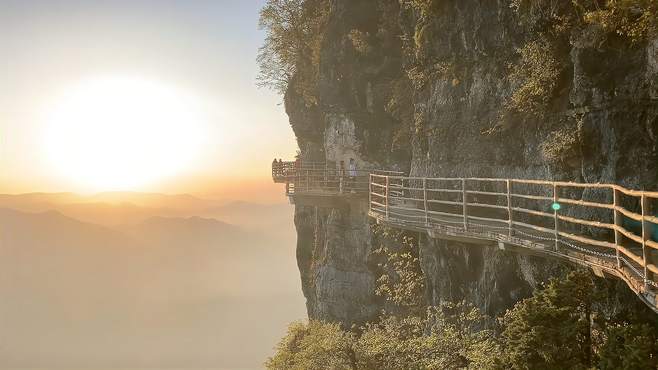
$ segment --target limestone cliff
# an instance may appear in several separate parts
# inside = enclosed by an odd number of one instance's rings
[[[312,2],[327,9],[312,88],[301,88],[294,77],[285,97],[286,107],[304,158],[338,161],[356,157],[358,165],[404,170],[418,176],[450,176],[506,177],[619,183],[632,188],[657,189],[658,81],[658,38],[651,36],[635,41],[590,22],[579,24],[569,2],[487,1],[324,0]],[[374,293],[376,274],[372,258],[370,223],[365,200],[345,210],[297,206],[295,220],[298,233],[297,256],[310,317],[338,321],[348,325],[373,318],[384,305]],[[422,238],[420,248],[421,264],[427,280],[426,301],[435,304],[443,300],[466,299],[495,315],[531,293],[537,284],[564,268],[557,263],[476,246]]]

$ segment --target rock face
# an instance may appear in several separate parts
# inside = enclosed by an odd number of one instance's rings
[[[510,1],[438,1],[430,16],[413,7],[401,6],[397,0],[325,0],[330,10],[322,45],[316,93],[317,103],[309,107],[294,90],[286,94],[286,106],[304,158],[338,161],[355,158],[359,167],[374,166],[408,171],[415,176],[464,177],[468,176],[568,180],[583,182],[614,182],[633,188],[655,189],[657,181],[658,89],[658,38],[632,45],[588,25],[568,32],[564,42],[550,52],[558,65],[554,86],[548,93],[544,112],[526,116],[508,107],[520,83],[509,66],[519,61],[519,50],[531,41],[533,28],[510,6]],[[298,260],[309,317],[340,322],[347,326],[374,318],[384,305],[374,292],[377,277],[370,255],[372,248],[366,199],[347,210],[297,206],[295,220],[298,233]],[[421,264],[427,280],[427,302],[434,304],[447,300],[467,299],[495,316],[532,292],[539,282],[544,281],[566,267],[554,261],[518,255],[490,248],[422,238],[420,248]]]
[[[302,279],[303,292],[306,298],[309,317],[333,320],[348,324],[361,321],[376,315],[378,307],[374,297],[375,277],[368,267],[370,248],[370,237],[366,202],[353,204],[349,210],[325,209],[314,207],[297,207],[295,221],[298,232],[297,257]]]

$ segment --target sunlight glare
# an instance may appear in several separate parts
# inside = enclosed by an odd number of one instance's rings
[[[198,100],[162,84],[135,78],[112,77],[91,80],[76,86],[58,100],[48,115],[45,133],[45,154],[52,169],[65,180],[90,191],[111,190],[135,190],[180,173],[198,157],[204,140],[203,124],[207,124],[203,109]]]

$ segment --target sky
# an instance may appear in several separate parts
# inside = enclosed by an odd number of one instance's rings
[[[0,193],[9,193],[70,191],[84,193],[121,190],[195,194],[216,198],[246,198],[257,192],[260,201],[275,201],[282,190],[271,184],[270,169],[272,157],[291,158],[296,150],[296,144],[279,96],[268,90],[256,88],[256,55],[265,35],[258,28],[258,13],[265,0],[114,0],[110,1],[54,0],[0,0],[0,146]]]

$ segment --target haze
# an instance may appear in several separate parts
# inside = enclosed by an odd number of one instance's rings
[[[261,367],[288,323],[306,314],[295,264],[293,210],[269,176],[272,157],[293,157],[297,148],[291,131],[281,130],[288,122],[279,96],[256,87],[256,55],[264,35],[258,31],[258,12],[265,1],[79,0],[0,0],[0,45],[2,49],[0,84],[0,368],[97,369],[171,368],[256,369]]]

